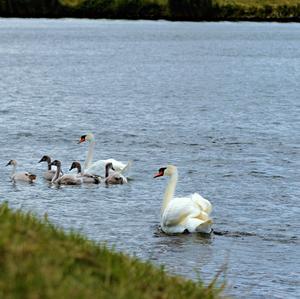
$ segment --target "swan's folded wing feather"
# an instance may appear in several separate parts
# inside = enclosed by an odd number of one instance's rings
[[[191,198],[195,204],[197,204],[201,209],[203,211],[207,214],[209,215],[211,213],[212,209],[212,205],[207,199],[203,198],[200,194],[196,193],[192,193],[194,194],[191,194]]]
[[[56,172],[55,170],[47,170],[47,171],[43,173],[43,178],[47,180],[51,181],[54,176]]]
[[[88,173],[85,173],[81,176],[83,177],[95,179],[96,178],[100,178],[100,176],[98,175],[96,175]]]
[[[13,180],[28,181],[29,179],[29,177],[30,173],[28,172],[18,172],[11,176],[12,181]]]
[[[120,174],[123,174],[127,172],[131,167],[133,162],[131,160],[129,161],[128,162],[120,171],[119,170]]]
[[[89,165],[89,167],[84,170],[84,173],[87,173],[95,175],[103,175],[103,174],[105,170],[106,160],[99,160]]]
[[[124,169],[127,165],[122,162],[109,158],[111,159],[104,160],[107,162],[104,164],[110,163],[108,162],[112,163],[115,170],[115,171],[120,172]],[[130,163],[129,166],[127,167],[130,167]]]
[[[185,222],[186,218],[189,217],[196,217],[201,211],[198,205],[195,204],[191,199],[192,198],[174,198],[169,204],[166,208],[162,216],[162,225],[165,226],[173,226],[178,225]]]
[[[105,171],[105,167],[107,163],[112,163],[114,168],[117,172],[119,172],[128,165],[126,165],[123,163],[114,159],[109,159],[105,160],[99,160],[93,163],[87,167],[84,171],[91,174],[99,175],[103,175],[103,174]],[[128,168],[130,166],[129,164]]]
[[[66,174],[58,178],[56,182],[62,184],[79,184],[83,181],[81,179],[76,176],[78,175],[70,174]]]

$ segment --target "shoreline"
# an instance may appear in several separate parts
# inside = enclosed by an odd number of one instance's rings
[[[237,23],[241,22],[256,23],[300,23],[300,18],[296,17],[297,18],[288,18],[290,19],[282,18],[267,19],[255,18],[238,18],[226,19],[216,18],[196,20],[184,19],[170,19],[166,18],[164,19],[160,18],[156,19],[147,19],[143,18],[139,19],[131,18],[99,18],[79,17],[69,16],[53,17],[45,16],[33,17],[29,16],[25,17],[15,16],[1,16],[0,14],[0,19],[4,20],[15,19],[22,19],[27,20],[25,19],[36,20],[42,19],[49,20],[62,20],[66,19],[83,20],[88,20],[111,21],[160,21],[173,22],[202,23],[215,23],[228,22]]]

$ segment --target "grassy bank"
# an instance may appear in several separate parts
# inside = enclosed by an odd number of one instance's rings
[[[75,233],[66,233],[50,224],[45,220],[41,221],[29,214],[25,214],[19,211],[11,211],[6,204],[1,204],[0,212],[0,298],[10,299],[15,298],[45,299],[50,298],[126,298],[130,299],[151,298],[190,298],[219,298],[218,292],[213,283],[209,286],[175,277],[167,276],[163,270],[120,253],[113,252],[104,246],[100,246]]]
[[[52,18],[67,17],[90,18],[131,19],[157,19],[180,20],[196,21],[209,20],[214,21],[229,20],[236,21],[240,20],[267,21],[300,21],[300,0],[0,0],[0,16],[5,17],[45,17]]]

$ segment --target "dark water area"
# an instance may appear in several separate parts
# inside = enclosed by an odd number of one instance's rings
[[[208,283],[225,265],[229,293],[238,298],[299,298],[299,248],[300,176],[299,172],[300,86],[300,24],[254,23],[182,23],[139,21],[41,20],[0,19],[0,149],[1,176],[0,181],[0,198],[12,207],[32,211],[39,215],[46,213],[51,221],[67,229],[73,228],[85,234],[90,238],[157,264],[163,264],[169,272],[195,279],[199,276]],[[176,194],[182,196],[197,192],[212,202],[215,234],[208,238],[197,235],[168,236],[158,231],[160,207],[167,179],[153,179],[153,174],[168,163],[176,164],[180,173]],[[54,187],[44,182],[41,176],[46,166],[37,163],[44,154],[61,160],[65,173],[73,160],[85,161],[87,144],[76,145],[79,136],[92,131],[97,140],[94,160],[112,158],[123,161],[133,160],[129,184],[111,187],[97,186]],[[4,167],[9,159],[19,160],[19,170],[31,170],[41,177],[34,185],[12,184],[9,180],[9,169]]]

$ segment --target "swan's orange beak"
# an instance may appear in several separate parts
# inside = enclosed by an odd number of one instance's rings
[[[164,175],[164,172],[163,171],[159,171],[161,172],[156,173],[153,178],[156,178]]]

